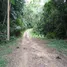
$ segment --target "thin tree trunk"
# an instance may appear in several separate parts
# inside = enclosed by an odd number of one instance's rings
[[[10,38],[10,22],[9,24],[10,17],[9,19],[10,15],[10,9],[9,0],[7,0],[7,39],[9,42]]]

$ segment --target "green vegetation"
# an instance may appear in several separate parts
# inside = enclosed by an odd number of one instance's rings
[[[67,40],[57,39],[47,39],[49,38],[42,36],[44,35],[38,35],[32,31],[30,32],[31,36],[31,37],[35,38],[39,38],[43,40],[47,40],[48,42],[47,46],[53,48],[57,49],[58,51],[66,55],[67,55]]]
[[[6,20],[7,8],[7,1],[5,0],[0,0],[0,41],[5,39],[6,37],[6,28],[5,30],[6,26]]]
[[[67,41],[63,40],[60,40],[54,39],[50,41],[48,45],[50,47],[56,48],[58,51],[66,55],[67,55]]]
[[[37,35],[37,34],[33,32],[33,28],[30,32],[31,37],[36,38],[44,39],[47,38],[43,36],[45,35]]]
[[[20,39],[16,37],[19,37],[20,34],[23,34],[24,30],[25,30],[23,20],[22,22],[23,10],[24,0],[10,0],[10,37],[11,35],[10,39],[11,37],[10,41],[6,41],[7,31],[7,0],[0,0],[0,67],[6,67],[6,66],[8,62],[6,56],[7,55],[11,53],[12,53],[12,52],[14,49],[14,47],[15,49],[18,44],[18,39]],[[19,9],[19,7],[20,7],[20,8]]]
[[[24,0],[10,0],[11,7],[9,8],[11,9],[10,14],[10,32],[11,36],[19,36],[21,33],[21,31],[25,31],[24,30],[29,28],[33,28],[33,32],[39,35],[42,35],[47,37],[48,38],[52,38],[52,39],[54,38],[63,39],[67,38],[67,22],[66,24],[67,20],[66,18],[67,16],[67,2],[63,3],[65,2],[58,0],[57,1],[53,0],[46,0],[48,1],[44,0],[46,1],[43,0],[43,2],[40,0],[35,0],[37,1],[31,0],[30,1],[30,2],[25,3]],[[0,1],[1,5],[0,10],[0,15],[1,13],[0,17],[1,21],[0,19],[1,24],[0,25],[1,25],[0,28],[1,26],[0,31],[0,41],[2,41],[6,40],[6,35],[7,23],[6,25],[7,19],[6,20],[7,14],[7,6],[6,8],[7,4],[7,1],[3,0],[4,1]],[[2,9],[4,10],[1,10]]]
[[[11,39],[9,42],[6,41],[2,43],[0,43],[0,67],[6,67],[6,66],[8,62],[6,58],[7,55],[11,53],[12,53],[12,52],[18,45],[18,41],[19,37],[18,39],[14,37],[12,38]]]
[[[29,28],[33,28],[34,27],[36,23],[38,23],[40,19],[39,20],[41,13],[40,14],[41,9],[39,9],[43,6],[40,6],[40,4],[39,0],[33,1],[35,0],[31,0],[30,3],[26,3],[24,4],[23,17],[23,21],[26,29]],[[37,5],[37,3],[38,3],[38,4]]]
[[[1,57],[0,58],[0,67],[5,67],[7,63],[6,61],[7,60]]]
[[[20,32],[25,30],[23,20],[22,22],[23,10],[24,0],[10,0],[10,36],[18,36],[22,33]],[[0,0],[0,42],[3,41],[7,40],[6,39],[7,33],[7,0]],[[20,7],[20,8],[19,9],[19,7]]]
[[[10,29],[11,33],[10,31],[12,37],[14,35],[18,36],[22,33],[20,32],[25,30],[23,20],[22,21],[23,16],[23,12],[24,0],[14,0],[15,4],[12,3],[11,6],[11,10],[10,14],[11,12],[10,17],[11,23],[10,21],[11,25],[10,23],[11,31]]]
[[[67,54],[66,51],[67,53],[67,41],[61,39],[67,39],[67,2],[64,3],[63,1],[65,0],[43,0],[43,3],[42,0],[29,0],[31,1],[27,3],[26,4],[24,0],[10,0],[10,35],[11,39],[8,43],[6,40],[7,28],[7,0],[0,0],[0,67],[4,67],[5,66],[7,62],[6,63],[6,59],[2,58],[6,55],[12,52],[13,49],[9,47],[13,47],[16,46],[16,42],[17,44],[16,40],[14,40],[11,38],[17,37],[21,34],[23,34],[24,30],[29,28],[33,28],[33,32],[31,32],[31,36],[39,38],[44,39],[50,40],[49,45],[49,46],[53,47],[57,49],[61,52],[65,54]]]

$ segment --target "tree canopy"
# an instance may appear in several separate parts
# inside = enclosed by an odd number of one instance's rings
[[[66,20],[67,16],[67,3],[64,3],[64,0],[63,1],[59,0],[55,1],[56,0],[50,0],[49,2],[44,5],[43,9],[43,13],[39,23],[38,23],[36,28],[35,29],[36,33],[38,31],[39,34],[43,34],[44,36],[48,36],[50,38],[67,38],[67,18]]]
[[[33,0],[29,0],[31,1],[29,2],[28,3],[23,0],[10,0],[10,35],[13,36],[18,36],[21,32],[21,30],[24,30],[28,28],[33,28],[33,31],[38,34],[46,36],[50,38],[67,38],[67,2],[64,2],[64,0],[44,0],[46,1],[42,0],[35,0],[37,1]],[[2,40],[6,40],[7,25],[6,21],[7,23],[7,17],[6,19],[7,15],[7,0],[0,0],[0,41]]]

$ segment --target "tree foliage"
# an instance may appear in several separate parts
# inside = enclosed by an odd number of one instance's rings
[[[41,9],[40,0],[36,0],[35,2],[35,0],[31,0],[29,3],[25,3],[23,13],[23,21],[26,28],[33,28],[35,25],[36,24],[40,21],[40,17],[42,9],[41,11]]]
[[[67,38],[67,2],[65,3],[64,4],[64,0],[51,0],[45,4],[43,2],[46,2],[44,1],[41,3],[41,0],[32,0],[28,3],[25,3],[24,5],[24,0],[10,0],[10,30],[11,36],[16,35],[17,37],[20,33],[22,29],[23,30],[29,28],[33,28],[34,32],[38,34],[41,34],[48,37],[49,38]],[[0,41],[3,40],[7,39],[6,38],[7,22],[7,0],[0,0]],[[44,4],[44,6],[42,5]]]
[[[6,28],[5,30],[6,26],[6,22],[7,12],[7,7],[6,7],[7,5],[7,1],[5,0],[0,0],[0,40],[3,39],[7,38],[6,37]]]
[[[17,34],[15,33],[19,31],[18,35],[20,32],[20,30],[24,29],[23,28],[22,18],[23,12],[23,8],[24,0],[10,0],[10,29],[11,35],[15,35]],[[7,0],[0,0],[0,41],[6,40],[7,30]],[[20,8],[19,9],[19,7],[20,7]],[[21,25],[22,25],[22,26],[21,27]]]
[[[11,35],[19,35],[22,29],[23,31],[24,29],[24,27],[22,18],[23,14],[23,10],[24,0],[15,0],[13,5],[13,2],[11,5],[11,13],[10,11],[11,15],[10,13],[11,23]]]
[[[42,34],[45,36],[45,35],[52,38],[67,38],[67,18],[66,20],[67,16],[67,3],[63,3],[65,2],[60,0],[55,1],[57,0],[50,0],[49,2],[44,5],[43,12],[41,19],[42,20],[38,23],[36,29],[35,27],[35,32],[39,32],[37,33]]]

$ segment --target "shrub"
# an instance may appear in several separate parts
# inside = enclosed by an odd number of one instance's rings
[[[50,32],[46,34],[46,37],[50,39],[51,37],[52,39],[56,38],[56,36],[55,32]]]

